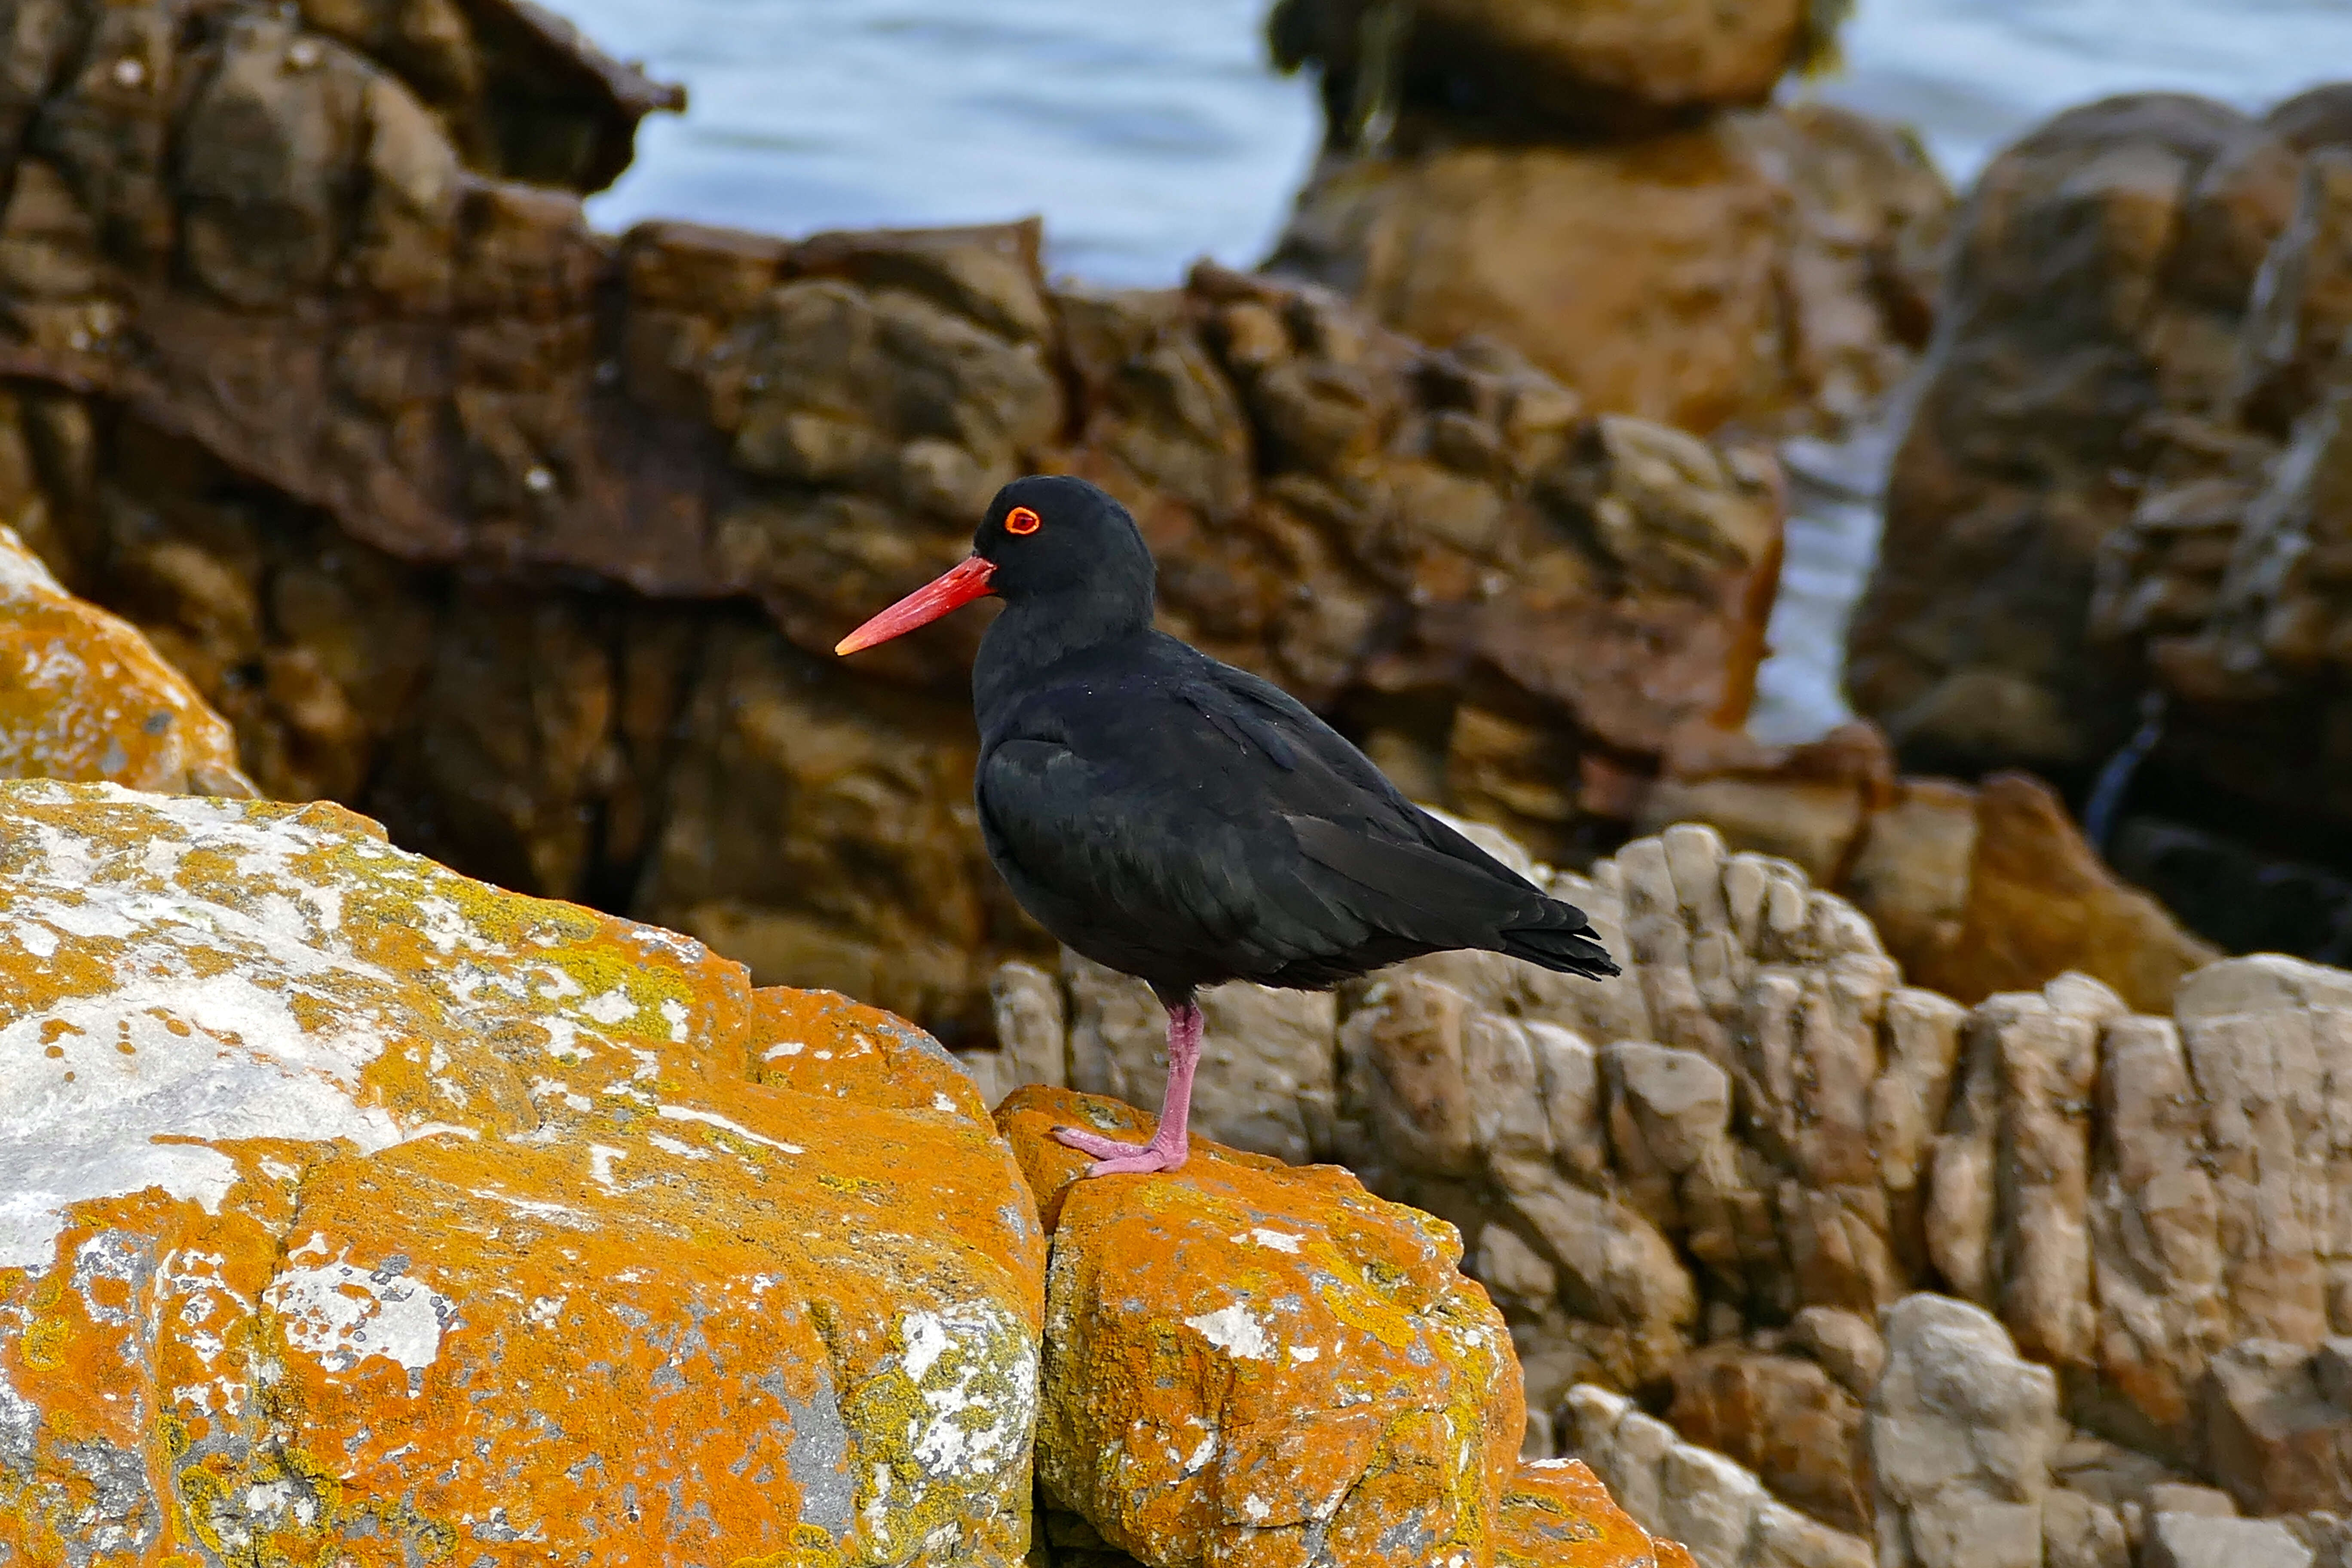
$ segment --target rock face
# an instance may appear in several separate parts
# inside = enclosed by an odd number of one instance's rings
[[[1883,1317],[1887,1343],[1887,1368],[1870,1402],[1869,1445],[1876,1493],[1879,1563],[1939,1568],[1964,1563],[2000,1568],[2033,1568],[2043,1561],[2043,1510],[2053,1448],[2059,1433],[2057,1381],[2048,1368],[2021,1361],[2000,1322],[1985,1311],[1946,1298],[1920,1294],[1894,1304]]]
[[[2190,934],[2153,897],[2123,882],[2087,845],[2053,791],[2027,773],[1998,773],[1973,787],[1942,780],[1895,777],[1884,741],[1864,723],[1801,747],[1676,764],[1648,791],[1636,819],[1645,826],[1701,820],[1719,829],[1733,847],[1789,858],[1847,899],[1872,921],[1910,981],[1971,1005],[1998,991],[2034,989],[2069,970],[2091,974],[2142,1011],[2166,1012],[2182,977],[2221,953]]]
[[[1087,1161],[1050,1139],[1057,1121],[1145,1139],[1150,1121],[1125,1105],[1061,1090],[1024,1089],[999,1107],[998,1119],[1040,1201],[1053,1240],[1046,1278],[1046,1343],[1036,1448],[1039,1482],[1048,1501],[1078,1514],[1108,1542],[1151,1563],[1287,1564],[1318,1558],[1404,1568],[1488,1563],[1495,1551],[1499,1503],[1516,1471],[1526,1412],[1504,1322],[1480,1289],[1457,1273],[1461,1239],[1444,1223],[1369,1195],[1352,1177],[1329,1166],[1292,1171],[1270,1160],[1209,1145],[1175,1176],[1076,1181]]]
[[[1637,1410],[1623,1397],[1586,1384],[1571,1390],[1564,1411],[1567,1440],[1584,1456],[1628,1512],[1655,1531],[1673,1531],[1702,1568],[1740,1568],[1744,1564],[1802,1564],[1806,1568],[1867,1568],[1873,1560],[1867,1542],[1825,1526],[1769,1498],[1755,1476],[1720,1455],[1676,1438],[1672,1427]]]
[[[65,585],[131,618],[236,728],[242,764],[265,794],[340,799],[385,821],[398,842],[528,892],[584,900],[690,931],[771,979],[838,987],[968,1039],[987,1030],[986,979],[1002,959],[1048,952],[985,867],[970,812],[966,667],[979,616],[841,668],[828,652],[844,629],[958,556],[992,487],[1024,469],[1081,471],[1130,501],[1160,558],[1165,624],[1337,715],[1423,795],[1496,816],[1555,855],[1607,834],[1676,725],[1744,714],[1778,558],[1778,479],[1763,450],[1586,416],[1562,387],[1492,344],[1433,353],[1316,291],[1204,268],[1182,290],[1116,295],[1046,287],[1034,226],[782,240],[667,225],[600,237],[539,165],[483,154],[386,20],[228,5],[179,29],[154,5],[104,7],[113,43],[81,39],[95,0],[57,0],[56,53],[0,115],[0,310],[13,334],[0,363],[0,505]],[[110,76],[137,37],[137,81]],[[484,87],[492,116],[527,99]],[[159,163],[163,144],[216,151]]]
[[[373,826],[340,809],[138,795],[107,785],[0,784],[0,1551],[24,1560],[438,1556],[462,1552],[828,1563],[1019,1563],[1026,1547],[1045,1245],[1026,1188],[967,1081],[932,1041],[886,1016],[826,996],[752,989],[740,968],[674,934],[487,888],[388,847]]]
[[[167,664],[131,626],[66,593],[14,531],[0,526],[0,776],[114,783],[145,791],[249,797],[253,788],[237,769],[233,733],[179,671]]]
[[[1859,415],[1908,368],[1933,287],[1932,258],[1949,195],[1914,142],[1871,121],[1822,106],[1720,120],[1624,143],[1439,142],[1407,155],[1328,153],[1309,181],[1268,268],[1334,286],[1398,329],[1439,344],[1482,333],[1507,342],[1601,408],[1706,432],[1733,420],[1839,424]]]
[[[1876,1532],[1920,1563],[1958,1551],[1950,1510],[1999,1506],[2003,1551],[2117,1568],[2157,1511],[2145,1489],[2194,1473],[2227,1485],[2250,1510],[2284,1514],[2339,1506],[2347,1375],[2324,1340],[2344,1331],[2347,1273],[2329,1113],[2352,1008],[2352,976],[2276,956],[2210,963],[2179,982],[2162,1014],[2135,1013],[2113,989],[2079,973],[1964,1006],[1901,981],[1863,918],[1786,862],[1727,850],[1711,830],[1685,825],[1551,885],[1587,909],[1628,973],[1605,985],[1566,981],[1486,954],[1450,954],[1404,964],[1340,994],[1333,1032],[1291,1026],[1281,1079],[1338,1085],[1329,1143],[1309,1152],[1345,1160],[1375,1193],[1421,1205],[1459,1227],[1469,1268],[1504,1312],[1526,1373],[1534,1448],[1557,1441],[1591,1460],[1642,1523],[1733,1563],[1756,1546],[1651,1511],[1577,1437],[1574,1384],[1642,1393],[1713,1465],[1739,1462],[1741,1496],[1785,1503],[1839,1537]],[[2021,1479],[2009,1492],[1929,1461],[1892,1501],[1895,1463],[1932,1415],[1956,1432],[1992,1431],[1983,1412],[1937,1404],[1952,1377],[2028,1415],[2002,1415],[2029,1448],[1981,1461]],[[1024,1060],[1069,1062],[1075,984],[1032,973]],[[1223,1000],[1234,1018],[1261,1003]]]
[[[1851,628],[1847,684],[1857,707],[1885,725],[1906,763],[1941,772],[2019,763],[2072,777],[2089,770],[2130,731],[2109,670],[2087,654],[2084,624],[2102,542],[2132,514],[2135,488],[2116,478],[2138,472],[2168,422],[2209,410],[2230,391],[2239,330],[2263,253],[2290,218],[2297,165],[2294,150],[2251,119],[2200,100],[2149,94],[2107,100],[2064,113],[2005,153],[1986,170],[1964,206],[1926,387],[1894,466],[1880,563]]]

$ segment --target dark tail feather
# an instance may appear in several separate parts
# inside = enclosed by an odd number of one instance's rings
[[[1565,918],[1540,925],[1503,931],[1501,951],[1509,956],[1533,963],[1553,972],[1573,973],[1599,980],[1622,973],[1578,909],[1554,902],[1550,910]]]

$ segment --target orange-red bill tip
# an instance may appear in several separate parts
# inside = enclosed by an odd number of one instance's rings
[[[872,617],[835,646],[836,656],[845,656],[866,649],[922,626],[991,592],[990,581],[996,564],[975,554]]]

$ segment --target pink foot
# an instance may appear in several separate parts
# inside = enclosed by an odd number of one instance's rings
[[[1053,1134],[1057,1142],[1097,1159],[1085,1174],[1088,1178],[1118,1173],[1151,1173],[1176,1170],[1183,1165],[1189,1153],[1189,1147],[1165,1145],[1157,1135],[1148,1144],[1137,1145],[1071,1127],[1056,1127]]]

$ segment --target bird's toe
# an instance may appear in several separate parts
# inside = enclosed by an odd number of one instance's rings
[[[1096,1158],[1085,1175],[1089,1178],[1118,1173],[1151,1173],[1176,1170],[1184,1163],[1190,1150],[1186,1147],[1173,1147],[1156,1137],[1151,1142],[1139,1146],[1075,1128],[1058,1127],[1054,1130],[1054,1138],[1066,1146]]]
[[[1053,1137],[1064,1145],[1100,1160],[1120,1158],[1137,1153],[1142,1146],[1110,1138],[1076,1128],[1065,1126],[1054,1128]]]

